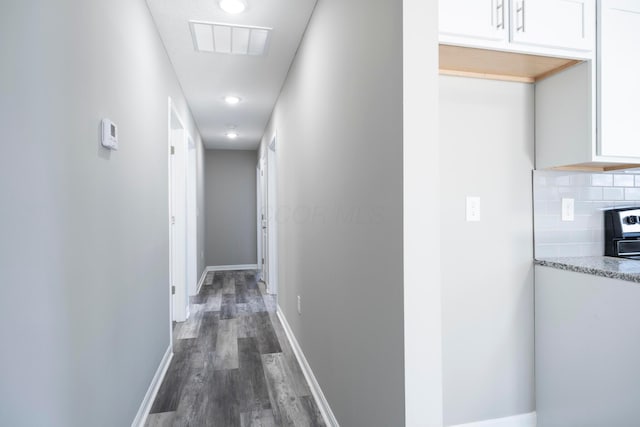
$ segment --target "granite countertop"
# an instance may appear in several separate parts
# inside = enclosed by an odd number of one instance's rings
[[[604,277],[640,283],[640,260],[634,260],[603,256],[591,256],[589,257],[561,257],[536,259],[534,264],[564,270],[594,275]]]

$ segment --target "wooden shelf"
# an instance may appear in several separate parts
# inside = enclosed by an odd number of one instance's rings
[[[592,162],[588,163],[584,163],[550,168],[550,170],[569,171],[597,172],[601,172],[612,171],[636,168],[640,168],[640,164],[624,164],[618,163],[596,162]]]
[[[533,83],[577,64],[583,61],[578,60],[534,55],[455,46],[441,44],[439,48],[440,74],[488,79]]]

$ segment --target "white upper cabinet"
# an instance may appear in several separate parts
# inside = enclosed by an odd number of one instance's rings
[[[599,106],[598,110],[599,122],[599,154],[603,156],[615,156],[640,158],[640,128],[637,124],[640,120],[640,0],[602,0],[600,4],[598,68]]]
[[[596,0],[439,0],[439,20],[440,43],[445,44],[540,55],[569,57],[591,59],[595,48],[595,28]]]
[[[507,28],[508,13],[505,9],[508,0],[444,0],[439,3],[440,35],[459,37],[469,37],[477,39],[492,41],[499,41],[506,40],[508,35]]]
[[[511,17],[510,34],[511,42],[521,44],[553,48],[584,51],[592,51],[595,43],[595,17],[596,9],[595,0],[510,0],[510,13]]]

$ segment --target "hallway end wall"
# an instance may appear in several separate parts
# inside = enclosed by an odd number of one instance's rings
[[[256,167],[256,150],[205,150],[205,194],[206,216],[206,266],[252,265],[257,263],[257,246]]]

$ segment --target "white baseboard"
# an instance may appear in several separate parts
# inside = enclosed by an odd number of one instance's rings
[[[158,391],[172,359],[173,355],[172,347],[170,343],[159,365],[137,413],[131,425],[133,427],[142,427],[144,426]]]
[[[257,264],[243,264],[241,265],[230,265],[208,266],[206,267],[205,272],[214,271],[222,271],[245,270],[257,270],[258,266]]]
[[[311,369],[297,340],[280,307],[278,305],[277,310],[277,315],[283,326],[283,328],[288,339],[291,344],[293,351],[300,365],[321,414],[325,422],[328,427],[339,427],[338,422],[333,413]]]
[[[470,423],[461,424],[451,427],[536,427],[537,421],[536,412],[532,412],[530,413],[517,415],[508,417],[493,419]]]
[[[209,270],[208,270],[206,266],[202,273],[199,281],[197,287],[196,291],[196,295],[199,294],[204,283],[204,281],[206,277]]]

